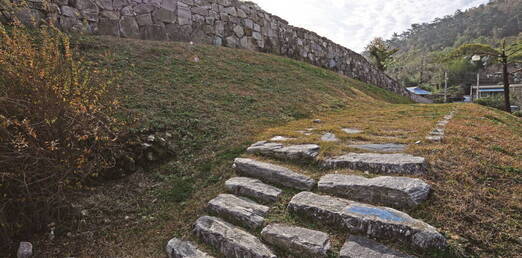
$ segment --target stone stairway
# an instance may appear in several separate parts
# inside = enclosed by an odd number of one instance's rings
[[[446,238],[432,226],[397,209],[412,209],[427,199],[431,189],[430,185],[420,179],[401,176],[388,176],[392,174],[407,175],[420,175],[429,173],[428,165],[424,158],[401,153],[350,153],[338,157],[318,159],[320,147],[314,144],[286,145],[278,142],[262,141],[254,144],[246,150],[248,154],[275,158],[281,161],[311,161],[325,168],[343,168],[387,175],[370,178],[355,175],[335,174],[325,174],[317,181],[310,177],[287,167],[251,158],[235,158],[233,167],[239,176],[229,179],[225,184],[228,193],[219,195],[208,202],[207,211],[210,216],[202,216],[195,222],[194,233],[201,241],[226,257],[275,257],[283,249],[284,256],[323,257],[336,256],[331,249],[330,237],[327,233],[293,225],[274,223],[266,225],[266,220],[272,206],[280,202],[282,194],[289,189],[302,191],[293,196],[287,206],[288,212],[307,221],[328,226],[349,234],[339,253],[339,257],[414,257],[388,247],[370,238],[391,242],[398,242],[419,250],[447,248]],[[172,239],[167,245],[168,257],[211,257],[192,244],[178,239]],[[448,114],[444,121],[451,119]]]

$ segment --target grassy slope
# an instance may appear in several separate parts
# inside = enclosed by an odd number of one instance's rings
[[[265,129],[298,119],[311,118],[317,113],[338,110],[357,105],[383,105],[387,103],[410,103],[407,99],[397,96],[386,91],[301,62],[277,56],[241,50],[189,44],[118,39],[109,37],[82,37],[75,40],[87,62],[115,73],[126,110],[122,117],[132,116],[139,118],[131,130],[138,131],[167,131],[175,135],[179,152],[175,160],[152,171],[137,174],[121,181],[111,182],[88,193],[80,201],[90,214],[78,228],[61,225],[56,229],[57,241],[40,243],[45,253],[57,252],[62,256],[126,256],[139,257],[162,256],[165,241],[172,236],[190,235],[191,224],[202,211],[206,202],[222,190],[222,183],[232,175],[231,161],[242,153],[245,147],[253,141],[254,136]],[[68,232],[74,233],[69,237],[63,236]],[[92,232],[79,234],[75,232]]]
[[[444,257],[466,256],[477,257],[518,257],[522,251],[520,240],[522,229],[521,218],[522,202],[522,120],[499,110],[486,108],[478,105],[460,104],[451,105],[385,105],[377,107],[356,106],[340,111],[328,113],[321,116],[323,123],[317,124],[305,119],[291,122],[286,125],[269,129],[260,134],[258,139],[266,139],[276,135],[299,137],[289,142],[298,143],[316,143],[321,145],[321,156],[328,156],[340,153],[363,151],[347,147],[346,143],[366,142],[373,143],[409,143],[406,153],[426,157],[431,166],[431,173],[419,177],[432,184],[433,192],[428,201],[417,208],[408,210],[407,213],[437,227],[450,241],[451,248],[448,253],[438,254]],[[434,128],[436,123],[452,109],[457,110],[456,115],[446,128],[446,138],[443,144],[425,142],[424,137]],[[280,205],[270,216],[271,221],[310,225],[287,214],[285,205]],[[317,179],[322,175],[328,172],[316,167],[296,166],[295,169]],[[318,227],[322,230],[328,230],[334,237],[333,247],[341,248],[344,235],[338,233],[335,229]],[[319,137],[325,132],[334,132],[342,141],[337,143],[321,142]],[[344,127],[363,129],[364,133],[353,135],[346,135],[339,130]],[[295,131],[313,127],[315,133],[309,136],[303,136]],[[336,170],[335,172],[369,176],[358,171]],[[419,253],[415,255],[431,257],[437,255],[433,253]],[[420,140],[422,144],[414,144]]]
[[[142,118],[135,128],[164,128],[178,136],[179,154],[175,160],[155,170],[136,174],[125,180],[111,183],[90,193],[90,215],[79,228],[72,229],[83,233],[71,237],[59,236],[54,243],[42,242],[45,253],[58,252],[60,256],[73,255],[79,257],[106,256],[133,257],[163,257],[163,248],[166,241],[173,236],[189,237],[192,223],[203,211],[206,202],[223,191],[223,182],[233,174],[230,168],[232,159],[243,154],[244,148],[253,141],[277,134],[293,136],[295,130],[313,127],[327,131],[338,130],[340,126],[366,128],[366,134],[343,138],[343,140],[388,142],[387,136],[402,136],[401,142],[411,143],[421,139],[452,106],[422,105],[391,105],[385,102],[399,103],[407,101],[378,89],[312,66],[280,57],[239,50],[173,43],[121,40],[110,38],[85,38],[80,40],[84,55],[92,62],[122,74],[119,78],[128,111]],[[459,111],[456,118],[447,126],[448,142],[442,145],[430,144],[414,146],[407,150],[411,153],[426,156],[433,165],[434,173],[424,178],[434,185],[435,192],[427,204],[411,212],[414,217],[420,218],[440,228],[452,241],[452,247],[457,252],[488,257],[501,255],[509,258],[520,252],[520,246],[515,243],[520,231],[520,173],[522,150],[521,121],[500,112],[473,105],[455,106]],[[271,213],[270,220],[295,222],[293,218],[285,217],[283,204]],[[344,151],[343,147],[321,144],[326,153]],[[320,116],[326,123],[319,125],[311,123],[311,119]],[[334,239],[337,247],[342,243],[342,236]],[[102,222],[107,217],[113,222],[106,224]],[[71,229],[61,229],[63,235]],[[306,141],[317,141],[313,136]],[[194,62],[196,55],[201,61]]]

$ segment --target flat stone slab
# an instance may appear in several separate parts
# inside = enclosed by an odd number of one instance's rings
[[[430,132],[430,135],[441,136],[443,136],[445,132],[444,128],[435,128],[434,130]]]
[[[363,132],[362,130],[351,128],[345,128],[341,129],[344,133],[351,134],[359,134]]]
[[[436,248],[441,249],[447,246],[446,239],[432,226],[420,220],[414,219],[404,213],[394,209],[385,207],[380,207],[325,195],[320,195],[309,192],[301,192],[293,197],[288,206],[288,210],[296,215],[338,228],[343,229],[351,233],[358,234],[365,234],[370,237],[389,240],[391,239],[403,242],[415,248],[424,249]]]
[[[235,177],[230,179],[225,182],[225,186],[229,192],[234,194],[251,198],[264,203],[272,203],[277,201],[282,192],[282,190],[273,186],[262,183],[260,180],[246,177]]]
[[[406,145],[402,144],[398,144],[388,143],[386,144],[355,144],[349,145],[349,147],[368,151],[383,152],[392,152],[390,153],[402,152],[406,149]]]
[[[444,138],[445,137],[440,135],[438,136],[428,136],[425,138],[427,141],[434,142],[438,142],[438,143],[442,142],[442,141]]]
[[[276,255],[264,244],[255,236],[237,227],[218,218],[209,216],[202,216],[195,222],[194,232],[202,241],[218,250],[226,257],[242,258],[246,257],[257,258],[276,258]]]
[[[254,144],[247,149],[248,153],[265,155],[282,159],[297,160],[312,160],[319,155],[320,146],[315,144],[311,144],[295,145],[285,146],[280,143],[274,143],[265,141],[261,141]]]
[[[213,257],[201,251],[195,246],[191,243],[187,241],[183,241],[177,238],[173,238],[167,243],[166,250],[167,254],[169,258],[213,258]]]
[[[240,175],[259,179],[265,182],[271,183],[301,190],[311,190],[316,185],[316,181],[309,177],[293,171],[287,168],[264,162],[257,161],[251,159],[237,158],[234,162],[234,167]]]
[[[326,133],[322,135],[321,140],[321,141],[326,142],[336,142],[340,140],[336,137],[336,135],[332,133],[331,133]]]
[[[323,192],[356,201],[373,204],[389,206],[397,208],[411,208],[419,205],[422,201],[426,200],[431,189],[430,185],[419,179],[404,177],[396,177],[386,176],[373,178],[369,179],[361,176],[337,174],[330,174],[322,177],[318,184],[318,189]]]
[[[329,251],[331,246],[328,234],[322,232],[295,226],[280,224],[270,224],[263,229],[261,233],[262,238],[265,242],[278,247],[294,255],[298,255],[306,257],[327,257]]]
[[[220,194],[209,202],[207,207],[210,212],[228,221],[250,229],[256,229],[262,227],[264,224],[264,218],[269,211],[269,207],[259,204],[247,199],[238,197],[230,194]]]
[[[269,140],[272,141],[287,141],[295,139],[296,138],[292,138],[281,136],[275,136]]]
[[[377,242],[373,240],[363,237],[351,235],[347,240],[343,246],[340,252],[340,258],[415,258],[415,256],[411,256],[400,252]]]
[[[375,173],[390,174],[425,174],[427,171],[427,165],[425,159],[421,157],[418,157],[407,154],[389,154],[367,153],[348,153],[348,154],[337,157],[327,159],[322,162],[324,167],[331,168],[346,168],[354,170],[367,171]]]

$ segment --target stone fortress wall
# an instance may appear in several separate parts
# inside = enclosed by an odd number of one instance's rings
[[[277,54],[304,61],[377,86],[388,89],[401,95],[407,96],[418,102],[426,102],[426,100],[409,93],[394,80],[368,62],[364,57],[313,32],[289,25],[287,21],[264,11],[254,3],[235,0],[52,0],[48,3],[43,0],[28,0],[29,7],[16,10],[14,15],[24,22],[48,20],[53,22],[65,32],[79,32],[128,38],[136,38],[154,40],[189,41]],[[6,21],[13,17],[4,9],[2,20]]]

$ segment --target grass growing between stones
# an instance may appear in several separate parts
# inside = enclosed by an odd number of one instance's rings
[[[429,199],[419,207],[403,211],[436,227],[449,239],[450,247],[446,252],[436,252],[419,253],[404,246],[385,241],[384,243],[422,257],[517,257],[522,251],[521,235],[522,229],[521,218],[522,198],[522,120],[504,112],[475,105],[390,105],[382,110],[349,109],[318,117],[323,123],[315,123],[310,119],[296,121],[284,126],[270,129],[260,134],[258,140],[267,139],[277,135],[298,138],[285,143],[291,144],[314,143],[321,145],[321,157],[348,152],[364,152],[344,147],[349,141],[360,141],[378,143],[392,142],[410,144],[405,152],[418,156],[426,157],[430,165],[430,171],[427,175],[417,176],[433,186],[433,190]],[[339,239],[346,235],[332,228],[319,226],[293,217],[282,211],[285,207],[278,206],[270,219],[276,221],[300,225],[330,233],[334,239]],[[423,139],[435,126],[436,122],[455,108],[457,114],[446,127],[446,137],[441,144],[427,142]],[[327,173],[357,174],[372,177],[376,175],[347,170],[338,170],[328,171],[318,168],[314,170],[313,164],[303,165],[294,162],[290,167],[314,177]],[[339,137],[339,142],[320,142],[320,135],[325,132],[333,132]],[[353,135],[344,135],[339,129],[344,127],[362,129],[364,133]],[[387,141],[378,136],[380,132],[391,132],[388,136],[402,135],[399,139]],[[315,128],[309,136],[296,132],[307,128]]]
[[[169,162],[135,174],[122,180],[112,181],[93,188],[80,196],[74,197],[80,211],[85,210],[89,213],[72,222],[57,222],[52,242],[47,234],[41,234],[39,239],[30,239],[35,245],[36,255],[44,257],[163,257],[165,243],[172,237],[191,237],[192,226],[197,217],[203,214],[207,202],[223,191],[223,182],[234,174],[231,168],[233,159],[241,155],[257,134],[266,129],[300,119],[311,119],[316,114],[338,110],[365,103],[380,105],[388,103],[411,103],[407,99],[374,86],[350,79],[329,71],[286,58],[248,51],[182,43],[129,40],[116,38],[79,36],[72,41],[73,46],[77,46],[88,64],[99,69],[107,69],[118,75],[114,81],[121,86],[122,104],[126,110],[119,115],[130,122],[132,132],[146,135],[152,132],[170,132],[176,140],[177,155]]]
[[[387,104],[381,105],[361,104],[346,109],[320,115],[320,123],[313,122],[316,119],[304,119],[291,122],[285,126],[273,128],[265,131],[259,135],[258,140],[266,140],[276,136],[282,136],[292,138],[284,143],[293,144],[315,143],[321,146],[320,157],[329,157],[349,152],[369,152],[349,147],[348,144],[373,143],[379,144],[384,143],[414,144],[418,141],[423,141],[425,136],[433,129],[435,123],[445,115],[449,113],[452,107],[451,105],[397,105]],[[334,133],[340,141],[334,142],[325,142],[320,139],[326,133]],[[357,129],[363,132],[351,135],[341,130],[345,128]]]
[[[233,159],[244,154],[245,148],[257,140],[265,140],[277,135],[300,137],[288,143],[318,143],[322,147],[321,157],[350,151],[362,152],[345,146],[348,142],[396,143],[411,144],[405,152],[426,157],[432,165],[432,173],[422,178],[434,186],[434,192],[426,204],[408,212],[414,217],[438,227],[451,241],[452,252],[468,255],[487,257],[495,256],[514,257],[520,253],[521,189],[522,136],[520,120],[504,113],[473,105],[412,105],[406,100],[386,91],[307,64],[276,56],[239,50],[187,44],[118,39],[107,37],[85,37],[74,41],[91,65],[118,73],[126,110],[122,117],[132,117],[133,132],[167,131],[175,135],[178,143],[178,154],[172,161],[122,180],[107,183],[77,197],[79,205],[90,212],[77,224],[58,224],[55,232],[56,238],[51,242],[46,235],[34,242],[39,257],[164,257],[164,246],[171,237],[186,238],[200,244],[201,248],[219,257],[216,252],[198,242],[191,232],[194,221],[205,212],[206,203],[224,191],[224,182],[235,174],[231,167]],[[269,221],[293,223],[332,233],[335,250],[340,248],[347,235],[291,216],[285,212],[286,204],[296,192],[285,190],[285,198],[270,212]],[[423,139],[439,120],[453,108],[457,108],[457,116],[446,128],[446,141],[442,144],[422,143],[418,145],[412,144]],[[316,179],[326,171],[316,170],[313,164],[296,164],[291,167],[307,171]],[[342,142],[326,143],[318,141],[323,132],[333,132]],[[340,131],[343,127],[362,129],[362,134],[348,135]],[[310,136],[295,132],[307,128],[315,128]],[[323,123],[312,123],[315,118],[321,119]],[[340,173],[354,173],[344,170]]]

